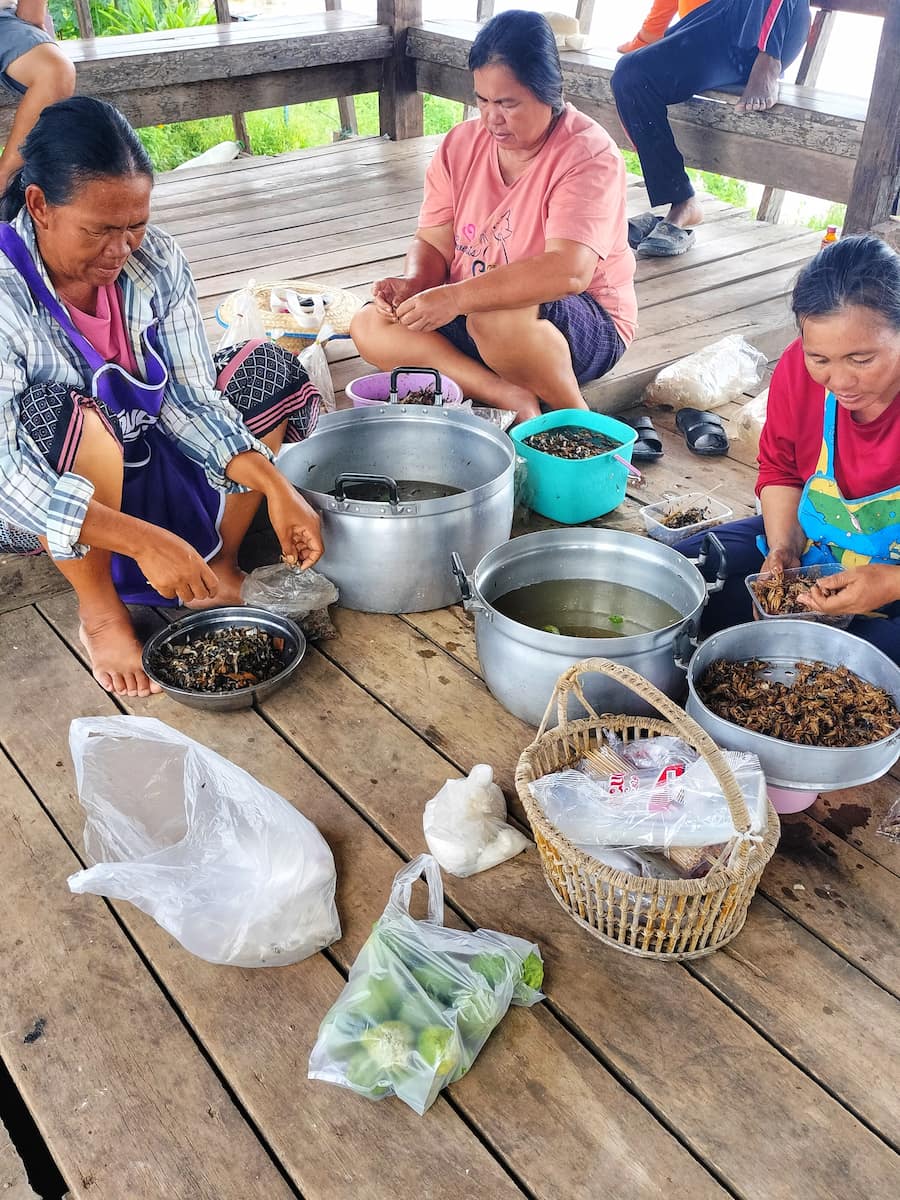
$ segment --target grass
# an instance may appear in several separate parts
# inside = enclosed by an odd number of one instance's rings
[[[246,115],[253,154],[275,155],[302,148],[330,143],[341,130],[337,100],[325,100],[307,104],[261,111]],[[230,117],[221,117],[143,129],[138,132],[158,172],[169,170],[220,142],[233,140],[234,132]],[[443,133],[462,118],[463,105],[426,94],[424,102],[424,126],[426,134]],[[374,93],[355,97],[355,103],[359,133],[363,136],[375,136],[379,134],[378,97]]]

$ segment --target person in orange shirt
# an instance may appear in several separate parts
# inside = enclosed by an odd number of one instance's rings
[[[681,18],[708,1],[706,0],[656,0],[637,34],[629,41],[617,47],[618,53],[625,54],[637,50],[660,40],[665,34],[676,12]]]
[[[672,256],[686,252],[694,242],[693,227],[704,219],[668,121],[667,108],[705,90],[739,84],[745,88],[735,108],[740,113],[763,111],[777,103],[780,74],[801,52],[810,27],[809,0],[656,0],[638,36],[625,47],[610,82],[622,124],[639,155],[651,205],[670,204],[665,220],[649,212],[629,222],[631,241],[640,256]],[[667,28],[677,8],[680,20]]]

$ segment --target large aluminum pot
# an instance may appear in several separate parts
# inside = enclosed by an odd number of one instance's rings
[[[859,786],[878,778],[890,769],[900,754],[900,731],[867,746],[851,748],[810,747],[787,742],[748,730],[712,713],[698,696],[697,683],[709,665],[719,658],[733,663],[761,658],[772,665],[766,675],[780,682],[788,681],[798,662],[819,660],[830,666],[845,666],[861,678],[886,690],[900,709],[900,667],[869,643],[846,631],[819,623],[785,619],[737,625],[713,635],[699,648],[689,664],[687,711],[721,747],[757,754],[769,784],[777,787],[821,792]]]
[[[306,441],[286,447],[278,458],[279,469],[321,513],[325,552],[319,567],[339,588],[343,606],[363,611],[397,613],[431,610],[455,603],[459,595],[448,568],[451,552],[458,551],[469,570],[491,549],[509,539],[513,515],[515,451],[510,439],[492,424],[462,409],[384,405],[327,414]],[[463,488],[459,494],[407,503],[399,500],[395,482],[413,480]],[[385,503],[348,498],[345,491],[362,478],[386,483],[388,499]]]
[[[559,676],[575,662],[600,656],[627,665],[675,700],[684,695],[686,663],[696,642],[701,614],[709,591],[720,589],[727,567],[720,546],[720,571],[716,583],[708,584],[695,563],[670,548],[643,536],[594,528],[556,529],[522,536],[487,553],[470,577],[454,564],[466,608],[474,613],[478,657],[489,689],[506,709],[535,726],[540,723]],[[536,629],[502,614],[492,602],[515,589],[539,582],[589,579],[622,586],[622,606],[636,602],[632,589],[665,602],[680,614],[675,622],[650,632],[615,638],[570,637]],[[628,689],[603,675],[593,674],[585,678],[585,696],[597,711],[636,715],[652,713],[653,709]]]

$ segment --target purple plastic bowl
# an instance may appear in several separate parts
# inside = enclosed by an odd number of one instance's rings
[[[364,407],[388,402],[390,394],[390,386],[391,372],[380,372],[357,378],[346,385],[345,394],[352,399],[353,407]],[[426,372],[410,372],[399,375],[397,383],[398,402],[402,403],[405,396],[410,392],[428,386],[433,387],[435,382],[434,374]],[[457,404],[463,400],[462,388],[449,377],[441,375],[443,400],[445,404]]]

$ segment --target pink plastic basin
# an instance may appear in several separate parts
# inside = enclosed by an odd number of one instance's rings
[[[781,788],[768,785],[767,789],[769,798],[776,811],[780,814],[790,814],[802,811],[811,806],[818,797],[819,792],[815,791],[787,788]]]
[[[388,402],[390,394],[390,386],[391,372],[380,372],[361,377],[352,381],[346,385],[345,392],[352,400],[354,407],[364,407]],[[434,387],[435,381],[434,375],[428,372],[414,372],[405,372],[398,377],[397,386],[398,402],[402,403],[405,396],[410,392],[425,387]],[[462,388],[449,377],[441,375],[441,381],[443,400],[444,404],[458,404],[463,400]]]

